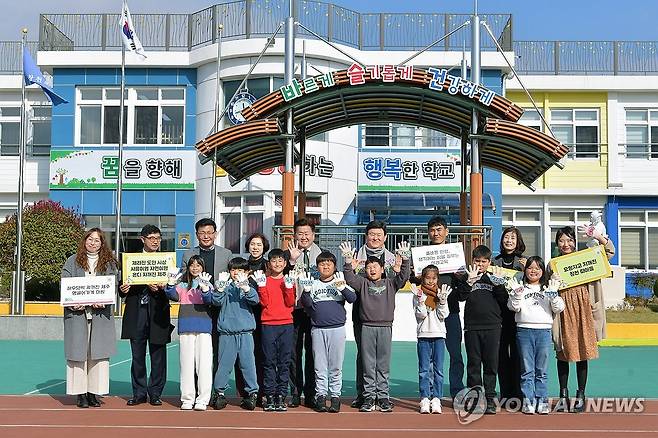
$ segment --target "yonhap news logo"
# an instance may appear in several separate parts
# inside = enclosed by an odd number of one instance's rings
[[[467,425],[483,417],[487,406],[487,402],[483,386],[477,386],[469,388],[465,388],[455,396],[453,407],[460,424]],[[585,413],[626,413],[633,414],[645,412],[645,398],[627,398],[597,397],[585,399]],[[500,399],[493,400],[497,412],[521,413],[523,404],[522,400],[517,398]],[[551,413],[556,413],[565,408],[569,411],[574,402],[574,398],[569,401],[569,406],[563,406],[566,404],[558,399],[549,399],[549,406],[551,406]]]

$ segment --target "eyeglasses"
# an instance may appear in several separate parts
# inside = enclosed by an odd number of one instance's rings
[[[159,241],[161,240],[161,236],[147,236],[144,238],[150,241]]]
[[[217,232],[214,231],[212,232],[197,232],[197,235],[201,237],[212,236]]]

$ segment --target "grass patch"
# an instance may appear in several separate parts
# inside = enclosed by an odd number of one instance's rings
[[[608,323],[658,323],[658,305],[654,304],[650,304],[646,307],[642,306],[638,306],[630,310],[606,310],[606,318]]]

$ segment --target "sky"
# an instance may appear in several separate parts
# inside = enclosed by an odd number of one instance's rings
[[[658,15],[658,1],[653,0],[479,0],[479,11],[483,13],[511,13],[513,17],[513,40],[647,40],[658,41],[658,27],[655,22]],[[0,40],[20,40],[20,28],[28,27],[28,40],[38,40],[38,21],[40,13],[85,13],[120,12],[122,0],[0,0],[3,12],[2,23],[0,27]],[[474,0],[415,0],[411,1],[391,0],[334,0],[330,2],[360,12],[399,12],[472,13]],[[191,13],[221,2],[210,0],[128,0],[131,13]]]

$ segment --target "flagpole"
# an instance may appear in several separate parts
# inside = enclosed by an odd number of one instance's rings
[[[218,132],[221,128],[222,124],[222,120],[220,120],[221,109],[221,95],[222,97],[220,82],[221,53],[223,24],[219,24],[217,30],[218,34],[218,38],[216,72],[216,97],[214,133]],[[215,148],[214,157],[212,164],[213,170],[212,169],[211,192],[211,213],[210,217],[216,222],[217,181],[217,177],[216,173],[217,169],[217,148]]]
[[[24,274],[22,268],[22,242],[23,228],[22,218],[24,199],[24,169],[26,153],[26,126],[27,122],[26,111],[26,90],[24,69],[23,62],[21,62],[22,67],[21,82],[21,111],[19,157],[18,193],[17,216],[17,234],[16,263],[13,286],[14,290],[14,294],[12,298],[12,314],[18,315],[23,314],[24,306]],[[26,39],[28,28],[22,28],[21,51],[21,57],[25,50]]]
[[[116,199],[116,211],[115,248],[115,253],[117,260],[119,260],[120,254],[120,246],[121,228],[120,223],[121,219],[122,193],[123,157],[123,145],[124,141],[123,134],[124,111],[125,77],[125,45],[122,44],[121,55],[121,72],[120,95],[119,130],[119,139],[118,156],[119,170],[117,182]],[[116,300],[116,307],[115,311],[120,316],[122,312],[121,307],[121,298],[117,293]]]

